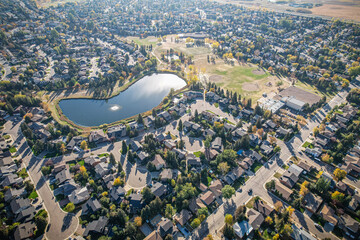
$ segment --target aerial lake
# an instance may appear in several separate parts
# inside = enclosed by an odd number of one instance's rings
[[[165,96],[167,96],[171,89],[177,90],[187,85],[186,82],[179,77],[173,74],[152,74],[152,75],[141,78],[127,89],[118,95],[106,100],[84,99],[67,99],[59,101],[59,105],[64,115],[76,124],[83,126],[98,126],[103,124],[107,124],[134,116],[150,110],[159,105]]]

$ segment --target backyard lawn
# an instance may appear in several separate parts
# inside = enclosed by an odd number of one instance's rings
[[[304,148],[305,148],[309,147],[310,149],[314,148],[313,144],[309,142],[306,141],[302,146]]]
[[[37,192],[35,190],[32,192],[31,193],[28,198],[31,199],[36,199],[38,196]]]
[[[21,170],[18,174],[21,178],[26,179],[24,178],[28,177],[28,175],[25,168],[21,169]]]
[[[9,149],[10,153],[14,153],[18,150],[13,146]]]
[[[201,151],[198,151],[193,153],[196,157],[200,157],[201,155]]]
[[[256,162],[252,165],[251,169],[255,174],[263,165],[262,164],[256,161],[254,161]]]

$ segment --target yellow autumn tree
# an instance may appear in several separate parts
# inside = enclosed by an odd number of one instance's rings
[[[265,221],[268,225],[272,225],[273,221],[271,217],[269,216],[267,216],[265,220]]]
[[[80,167],[80,172],[81,174],[85,174],[87,170],[85,170],[87,169],[83,166]]]
[[[138,217],[135,217],[134,222],[137,227],[143,226],[142,225],[142,218],[140,216],[136,216]]]
[[[309,184],[310,183],[305,180],[301,185],[300,191],[299,194],[304,197],[306,195],[309,193],[309,189],[307,188]]]
[[[113,185],[115,186],[119,186],[121,183],[120,178],[119,177],[115,179]]]
[[[345,170],[341,170],[340,168],[336,168],[333,173],[334,175],[334,180],[338,181],[336,182],[341,181],[346,177],[347,173]]]

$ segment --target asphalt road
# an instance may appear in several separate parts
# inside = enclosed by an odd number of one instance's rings
[[[192,233],[188,238],[192,240],[201,239],[210,234],[216,236],[224,224],[225,214],[234,214],[236,208],[244,204],[256,195],[262,198],[270,204],[273,204],[279,200],[274,196],[270,196],[265,187],[265,183],[269,181],[273,176],[289,158],[290,157],[295,155],[302,144],[309,136],[312,131],[326,116],[326,112],[335,106],[345,102],[349,89],[340,92],[315,114],[313,118],[301,129],[300,133],[296,135],[289,141],[285,143],[278,140],[278,144],[281,148],[280,156],[277,154],[272,157],[269,162],[259,169],[254,176],[249,179],[242,188],[242,193],[237,192],[229,201],[223,204],[214,212],[196,229]],[[292,217],[294,221],[305,229],[319,238],[323,239],[324,238],[337,239],[333,234],[326,232],[320,232],[315,226],[313,221],[305,215],[297,211],[295,211]],[[247,194],[249,189],[252,189],[253,193],[252,195]]]
[[[262,167],[259,171],[246,182],[242,193],[238,193],[230,200],[222,205],[212,214],[205,220],[199,228],[195,229],[189,239],[198,239],[203,237],[210,233],[214,234],[216,230],[220,229],[224,222],[224,217],[226,213],[233,213],[237,207],[243,204],[251,198],[247,192],[250,188],[253,189],[254,194],[259,196],[270,203],[272,198],[265,189],[264,185],[290,156],[294,155],[303,142],[307,138],[314,127],[317,126],[326,115],[325,111],[322,110],[317,113],[311,121],[302,129],[300,133],[287,143],[278,142],[282,149],[280,156],[275,156],[272,158],[273,164]],[[41,168],[45,162],[42,156],[37,157],[33,155],[19,129],[20,123],[15,124],[9,120],[5,125],[4,132],[11,135],[14,141],[18,143],[18,152],[24,163],[28,168],[28,172],[38,192],[40,198],[44,201],[44,205],[49,214],[49,224],[46,234],[46,238],[51,239],[64,239],[69,237],[76,231],[78,224],[78,220],[76,216],[67,213],[63,211],[55,200],[53,194],[41,173]],[[92,154],[96,155],[105,152],[112,152],[118,161],[120,158],[121,141],[113,144],[105,144],[88,152],[80,153],[82,154],[73,153],[57,157],[50,159],[55,163],[73,160],[77,158],[89,156]],[[311,232],[323,238],[328,237],[334,238],[332,234],[318,232],[310,219],[303,218],[301,214],[296,214],[295,220]],[[345,100],[347,92],[342,92],[337,95],[324,107],[329,109],[339,104]],[[203,105],[199,106],[194,105],[200,110],[209,106]],[[130,170],[132,166],[125,168]]]

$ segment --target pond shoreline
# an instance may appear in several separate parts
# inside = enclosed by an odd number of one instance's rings
[[[62,124],[67,124],[81,132],[86,133],[90,132],[91,130],[102,129],[112,126],[120,124],[125,124],[134,121],[137,114],[133,116],[109,123],[95,126],[83,126],[74,122],[67,117],[63,112],[59,104],[61,100],[80,99],[105,100],[108,100],[117,96],[126,90],[131,86],[136,83],[142,78],[151,76],[154,74],[172,74],[182,79],[186,84],[184,87],[175,91],[175,95],[187,90],[187,83],[186,79],[182,76],[180,72],[166,70],[162,71],[148,71],[141,74],[137,76],[132,81],[128,81],[125,85],[123,85],[120,91],[115,92],[107,97],[99,98],[95,98],[90,95],[83,95],[86,93],[80,93],[80,96],[73,96],[77,93],[73,93],[68,96],[55,97],[53,100],[47,102],[52,105],[51,113],[55,120]],[[166,95],[157,106],[148,111],[140,113],[143,117],[149,116],[153,109],[163,109],[167,108],[171,101],[166,104],[163,103],[163,99],[168,95]]]

